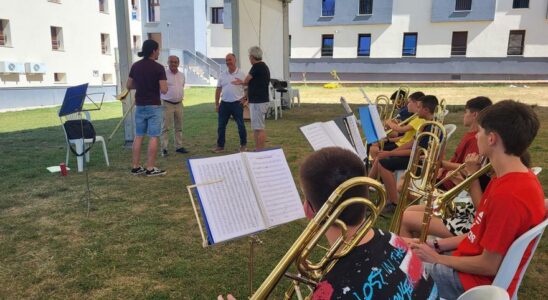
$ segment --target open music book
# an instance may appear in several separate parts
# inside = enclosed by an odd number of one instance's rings
[[[367,159],[367,152],[362,140],[357,124],[357,120],[353,114],[348,114],[348,115],[326,122],[317,122],[300,127],[300,129],[305,136],[315,152],[321,148],[336,146],[350,150],[358,155],[362,159]]]
[[[188,160],[192,180],[197,186],[198,198],[207,233],[207,238],[210,245],[259,232],[275,226],[305,217],[303,206],[282,149],[274,149],[258,152],[245,152],[228,155]]]

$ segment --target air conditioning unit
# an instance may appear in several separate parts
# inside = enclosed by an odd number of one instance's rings
[[[19,63],[10,61],[0,61],[0,73],[24,73],[24,67],[23,63]]]
[[[44,63],[40,63],[28,62],[30,63],[25,63],[25,71],[26,73],[35,74],[41,74],[46,73],[46,66]]]

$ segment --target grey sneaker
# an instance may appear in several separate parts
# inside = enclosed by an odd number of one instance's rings
[[[387,203],[383,209],[381,213],[381,216],[387,218],[388,216],[389,215],[394,213],[397,205],[393,203]]]
[[[141,166],[140,166],[136,168],[132,168],[130,173],[135,176],[138,175],[144,174],[146,171],[146,169]]]
[[[167,149],[163,149],[161,152],[161,156],[164,157],[168,156],[168,152]]]
[[[166,175],[167,172],[158,168],[155,167],[151,170],[146,170],[145,176],[146,175],[147,177],[158,176],[162,176]]]

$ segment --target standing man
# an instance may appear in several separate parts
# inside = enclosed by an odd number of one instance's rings
[[[228,70],[222,73],[218,81],[215,97],[216,112],[218,113],[218,134],[217,145],[213,152],[218,153],[224,151],[226,126],[231,115],[233,117],[238,127],[238,131],[240,139],[240,151],[246,151],[247,135],[243,117],[243,106],[245,99],[245,93],[242,85],[232,84],[236,80],[245,81],[245,75],[240,69],[236,67],[236,56],[232,53],[227,54],[225,59]]]
[[[131,174],[136,175],[157,176],[166,174],[166,171],[156,168],[155,165],[158,147],[158,138],[161,134],[162,114],[162,109],[160,97],[160,93],[166,94],[168,90],[166,75],[164,67],[155,61],[159,55],[159,44],[153,40],[147,40],[143,42],[142,51],[137,55],[144,58],[132,65],[126,87],[128,89],[136,89],[135,98],[136,109],[135,114],[135,122],[136,134],[133,142],[132,155],[132,165]],[[149,136],[149,140],[146,169],[140,165],[141,146],[145,134]]]
[[[248,96],[251,122],[251,126],[253,130],[256,150],[261,150],[265,148],[266,135],[265,128],[265,117],[269,104],[269,94],[270,72],[268,67],[262,60],[263,52],[261,48],[257,46],[254,46],[248,49],[249,55],[249,59],[252,66],[244,81],[236,79],[233,84],[242,84],[248,86]]]
[[[182,128],[183,106],[182,102],[184,97],[184,91],[185,77],[178,69],[180,61],[178,57],[172,54],[168,59],[168,70],[166,73],[168,89],[167,93],[161,96],[164,112],[164,120],[162,130],[162,138],[161,142],[162,146],[162,156],[168,156],[169,130],[173,125],[175,137],[175,148],[177,153],[189,153],[182,145]]]

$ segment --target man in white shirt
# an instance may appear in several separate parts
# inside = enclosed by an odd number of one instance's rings
[[[243,117],[243,107],[246,103],[244,86],[232,83],[237,80],[243,81],[246,75],[236,67],[236,56],[232,53],[228,53],[225,59],[228,70],[223,72],[220,76],[215,95],[216,112],[218,113],[218,135],[217,144],[213,151],[217,153],[224,151],[225,143],[225,135],[226,127],[230,117],[232,115],[238,127],[238,131],[240,139],[240,151],[246,151],[247,139],[247,135]]]
[[[183,74],[178,71],[179,63],[179,57],[172,55],[168,57],[168,69],[166,72],[168,91],[165,95],[161,94],[162,103],[164,110],[164,118],[161,141],[162,149],[162,156],[168,156],[169,130],[173,125],[175,136],[175,148],[177,153],[189,153],[182,145],[182,127],[183,107],[182,103],[184,95],[184,90],[185,78]]]

